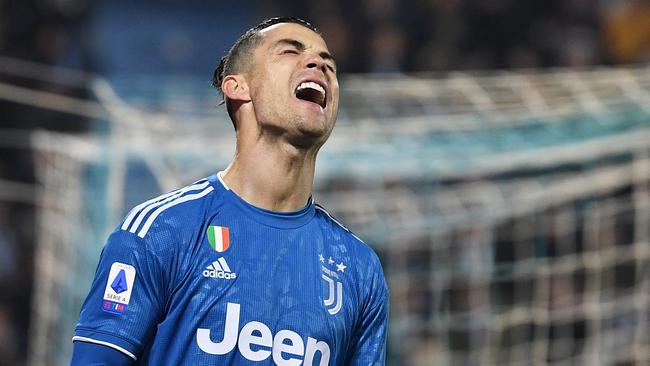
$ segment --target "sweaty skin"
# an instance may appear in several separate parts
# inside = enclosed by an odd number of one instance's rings
[[[291,23],[280,23],[262,30],[263,41],[254,49],[252,65],[242,74],[225,76],[222,85],[222,89],[233,105],[237,126],[237,146],[235,156],[222,178],[239,196],[253,205],[273,211],[294,211],[304,206],[311,192],[317,152],[329,136],[334,126],[338,110],[339,86],[336,74],[336,66],[323,39],[316,33],[300,25]],[[313,81],[323,86],[326,92],[326,104],[324,108],[316,103],[299,99],[295,94],[296,88],[304,81]]]

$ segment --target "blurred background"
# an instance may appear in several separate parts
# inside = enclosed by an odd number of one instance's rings
[[[227,166],[234,150],[234,132],[210,80],[215,64],[240,34],[266,17],[293,15],[310,20],[322,31],[339,65],[342,93],[338,126],[320,155],[314,197],[379,252],[392,293],[388,365],[650,365],[650,2],[646,0],[356,0],[320,2],[275,1],[209,2],[194,0],[0,0],[0,365],[66,365],[69,361],[72,332],[105,238],[131,206],[165,191],[187,184]]]

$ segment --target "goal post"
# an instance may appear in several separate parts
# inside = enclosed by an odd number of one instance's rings
[[[641,365],[650,363],[650,66],[643,66],[570,70],[402,75],[352,75],[341,79],[342,110],[334,132],[318,159],[314,197],[380,254],[390,289],[389,365]],[[234,154],[234,134],[225,112],[216,110],[216,95],[204,82],[130,80],[96,81],[93,89],[100,104],[109,112],[110,129],[86,136],[71,136],[41,132],[32,138],[33,148],[38,154],[38,177],[42,186],[29,364],[67,364],[71,347],[70,340],[81,302],[87,292],[104,238],[130,206],[224,168]]]

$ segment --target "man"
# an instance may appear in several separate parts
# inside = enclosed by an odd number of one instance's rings
[[[103,250],[92,287],[80,313],[80,319],[75,332],[72,364],[115,365],[139,364],[152,365],[384,365],[388,309],[388,291],[379,261],[373,251],[334,219],[310,197],[317,153],[332,131],[337,114],[339,94],[335,63],[323,39],[310,24],[295,18],[273,18],[249,30],[235,44],[216,69],[213,81],[220,88],[238,137],[235,158],[225,171],[148,201],[134,208],[113,232]]]

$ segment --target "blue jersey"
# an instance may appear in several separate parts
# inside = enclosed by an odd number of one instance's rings
[[[388,310],[388,290],[378,258],[370,248],[335,220],[312,200],[300,211],[285,213],[272,212],[248,204],[227,187],[219,176],[215,175],[135,206],[112,234],[103,249],[91,289],[82,307],[73,340],[104,345],[116,349],[144,365],[384,365]]]

